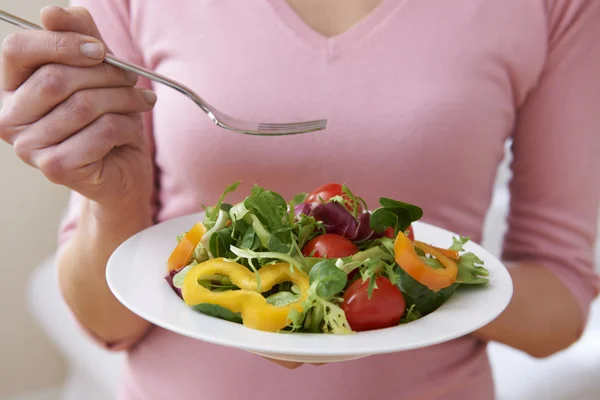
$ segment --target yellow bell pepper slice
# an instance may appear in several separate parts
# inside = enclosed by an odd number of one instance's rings
[[[301,293],[298,300],[283,307],[278,307],[267,303],[265,298],[258,292],[256,275],[241,264],[224,260],[223,257],[206,261],[191,268],[185,277],[182,288],[182,296],[185,303],[190,306],[205,303],[219,305],[235,313],[240,313],[245,326],[254,329],[271,332],[277,332],[289,324],[288,315],[291,310],[303,311],[303,303],[308,296],[309,282],[307,274],[297,269],[291,269],[289,263],[280,263],[267,265],[258,270],[260,277],[262,291],[267,291],[277,284],[289,281],[298,286]],[[231,290],[223,292],[212,292],[198,282],[215,274],[227,276],[241,290]]]

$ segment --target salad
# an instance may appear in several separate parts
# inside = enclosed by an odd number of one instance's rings
[[[287,201],[278,193],[256,186],[244,200],[237,204],[225,203],[226,196],[240,186],[237,182],[226,188],[216,205],[205,208],[204,220],[178,236],[176,246],[167,262],[168,272],[165,279],[186,304],[201,313],[242,324],[249,328],[272,332],[297,332],[342,334],[385,328],[414,321],[433,312],[451,297],[461,285],[479,285],[488,283],[488,272],[475,254],[465,251],[463,247],[469,238],[456,236],[447,248],[438,248],[415,239],[412,223],[420,219],[424,213],[418,206],[383,197],[378,208],[369,211],[364,200],[354,195],[346,185],[331,183]]]

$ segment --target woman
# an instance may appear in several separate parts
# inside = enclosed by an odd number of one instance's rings
[[[499,341],[537,357],[546,357],[576,342],[585,326],[589,304],[599,291],[591,257],[600,195],[600,180],[592,178],[599,169],[600,128],[600,2],[593,0],[468,0],[452,1],[374,0],[309,0],[144,2],[140,0],[77,0],[86,9],[47,7],[42,12],[43,25],[52,32],[20,32],[5,41],[2,54],[2,83],[5,94],[0,120],[0,133],[24,161],[37,168],[53,182],[73,189],[70,213],[61,230],[58,274],[62,293],[78,321],[101,345],[129,353],[119,399],[343,399],[494,399],[494,391],[485,342]],[[427,221],[479,240],[505,140],[512,139],[511,209],[503,256],[510,265],[515,287],[513,302],[501,316],[472,335],[429,348],[319,366],[271,362],[252,354],[188,339],[156,327],[128,311],[111,295],[104,278],[105,263],[113,250],[128,237],[154,223],[199,210],[201,204],[214,204],[226,184],[242,179],[245,185],[229,200],[237,202],[254,182],[288,196],[331,181],[345,182],[357,193],[365,194],[371,207],[381,194],[422,205]],[[192,102],[170,89],[155,85],[100,62],[108,51],[187,84],[220,109],[236,117],[258,120],[294,121],[324,117],[330,119],[327,131],[285,138],[257,138],[230,133],[214,126]]]

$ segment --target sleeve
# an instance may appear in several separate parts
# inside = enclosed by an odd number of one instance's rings
[[[538,83],[519,112],[512,144],[513,160],[511,164],[512,176],[510,184],[511,200],[507,231],[504,243],[503,258],[508,261],[533,262],[547,267],[567,286],[579,304],[585,325],[588,319],[590,304],[600,291],[599,279],[594,269],[594,247],[596,242],[598,214],[600,203],[600,67],[600,0],[548,0],[548,47],[546,64]]]
[[[136,43],[130,29],[129,0],[70,0],[71,6],[85,7],[92,15],[105,43],[108,47],[111,53],[128,61],[145,67],[143,54]],[[58,229],[58,252],[62,249],[64,245],[71,237],[76,229],[82,203],[83,197],[72,190],[66,212]],[[104,342],[81,324],[73,314],[76,322],[92,340],[105,349],[115,351],[127,349],[137,342],[142,337],[137,337],[113,343]],[[144,126],[149,139],[150,148],[153,158],[155,153],[155,147],[152,130],[152,113],[144,113]],[[140,76],[137,86],[148,89],[152,89],[151,81]],[[157,208],[156,189],[152,201],[155,214]],[[157,172],[155,168],[154,179],[156,181]]]

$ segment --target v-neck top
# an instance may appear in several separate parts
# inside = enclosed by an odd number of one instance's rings
[[[384,0],[373,12],[343,34],[329,38],[319,34],[303,22],[284,0],[181,0],[169,1],[119,0],[75,0],[90,10],[113,53],[184,83],[222,111],[240,118],[261,121],[291,121],[328,118],[327,131],[289,137],[265,138],[240,135],[217,128],[192,102],[174,90],[142,80],[139,85],[154,88],[159,98],[154,110],[147,115],[156,167],[156,222],[201,210],[201,205],[214,204],[227,184],[242,179],[243,185],[227,199],[239,202],[254,183],[275,190],[288,198],[327,182],[345,182],[373,208],[381,195],[417,204],[425,211],[423,220],[479,241],[507,140],[512,143],[511,203],[503,249],[504,260],[536,262],[553,271],[573,293],[585,318],[598,289],[598,277],[594,274],[593,255],[600,194],[600,111],[600,0]],[[290,371],[247,352],[196,341],[154,326],[144,337],[105,345],[113,349],[129,349],[119,396],[120,400],[187,399],[233,400],[238,399],[287,400],[326,399],[494,399],[494,386],[485,344],[469,336],[427,348],[320,366],[305,365]],[[61,228],[61,243],[68,239],[77,223],[79,197],[74,193],[69,214]]]

